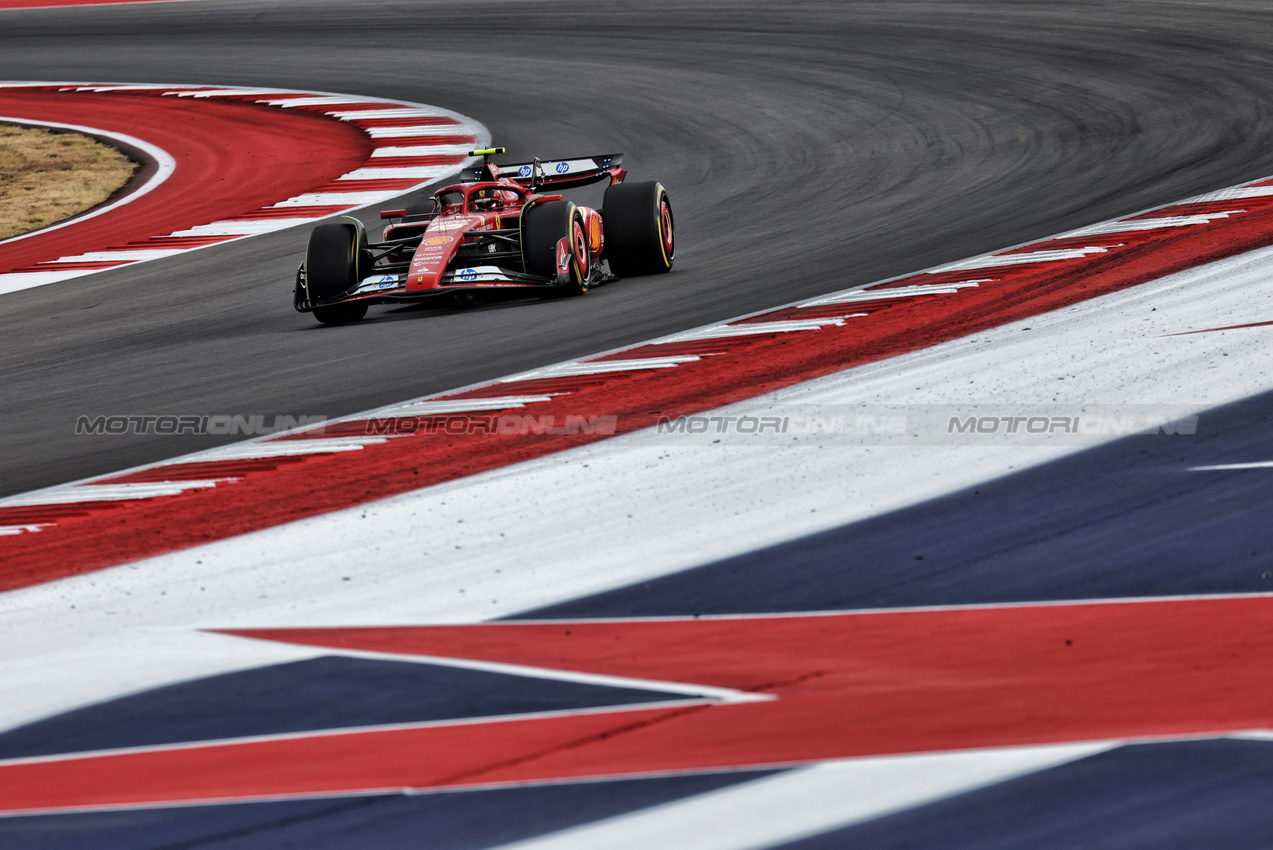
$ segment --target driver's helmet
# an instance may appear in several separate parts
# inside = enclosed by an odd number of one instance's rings
[[[469,199],[469,205],[471,209],[478,210],[489,210],[494,208],[500,204],[496,190],[492,189],[479,189],[470,194]]]

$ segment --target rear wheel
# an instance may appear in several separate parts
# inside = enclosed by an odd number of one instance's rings
[[[624,277],[670,272],[675,256],[675,243],[672,212],[669,197],[660,183],[648,182],[614,184],[606,189],[601,213],[604,227],[605,246],[603,255],[614,274]]]
[[[360,253],[363,249],[357,228],[345,221],[318,225],[311,233],[306,252],[305,269],[306,286],[311,301],[320,301],[337,296],[353,288],[358,280]],[[313,310],[316,320],[326,324],[353,322],[363,318],[367,310],[367,304],[337,304]]]
[[[534,205],[523,214],[523,253],[526,271],[531,274],[557,278],[560,272],[557,253],[560,241],[564,238],[568,239],[569,260],[566,281],[553,289],[545,292],[546,297],[581,295],[588,290],[587,277],[589,264],[588,245],[582,214],[574,204],[564,201],[552,201]]]

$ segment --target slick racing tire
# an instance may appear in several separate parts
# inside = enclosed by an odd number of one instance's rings
[[[318,225],[311,233],[306,251],[305,268],[306,284],[311,301],[320,301],[337,296],[353,288],[357,284],[360,261],[364,246],[360,244],[359,234],[353,224],[341,222]],[[363,304],[337,304],[313,310],[317,321],[329,324],[357,321],[366,314],[367,306]]]
[[[675,258],[675,243],[672,211],[669,198],[661,183],[647,182],[613,184],[606,189],[601,212],[605,241],[603,255],[615,276],[626,277],[670,272]]]
[[[574,204],[566,201],[551,201],[534,205],[523,214],[523,254],[526,272],[532,274],[556,278],[558,273],[557,264],[557,246],[562,238],[568,238],[571,256],[568,281],[544,292],[545,297],[583,295],[588,289],[588,244],[582,214]]]

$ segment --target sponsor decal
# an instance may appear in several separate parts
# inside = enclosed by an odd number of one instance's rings
[[[438,236],[425,240],[424,244],[430,246],[442,245],[453,241],[453,237],[442,236]]]
[[[518,170],[518,176],[521,178],[525,178],[531,176],[532,172],[532,165],[522,165]]]
[[[561,162],[557,164],[555,171],[559,174],[567,173],[570,169],[570,164],[567,162]]]
[[[467,268],[460,271],[457,275],[459,279],[467,282],[475,280],[477,276],[476,270],[472,268]]]

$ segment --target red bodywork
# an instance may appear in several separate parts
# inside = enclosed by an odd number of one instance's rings
[[[431,200],[418,208],[381,211],[381,219],[392,219],[379,242],[368,241],[363,223],[354,217],[342,217],[347,226],[352,226],[353,264],[349,288],[312,297],[304,262],[298,270],[294,299],[296,310],[307,312],[345,303],[405,302],[459,294],[467,301],[500,290],[554,290],[559,294],[586,291],[590,286],[616,279],[602,264],[605,240],[602,216],[597,210],[567,202],[563,195],[545,193],[607,181],[612,185],[623,182],[622,154],[605,154],[558,161],[539,161],[501,166],[489,162],[489,155],[504,149],[474,151],[484,157],[480,165],[463,169],[460,182],[436,190]],[[556,212],[567,213],[560,237],[546,224],[557,220],[554,213],[526,216],[534,207],[555,202],[566,203]]]
[[[536,204],[565,199],[559,194],[545,195],[505,174],[499,166],[487,163],[482,168],[491,179],[450,185],[436,191],[433,198],[440,205],[436,217],[429,221],[420,244],[412,257],[406,275],[404,291],[421,293],[442,288],[535,288],[543,284],[514,280],[496,280],[494,273],[482,274],[471,268],[448,275],[452,261],[462,246],[480,241],[482,234],[518,229],[523,211]],[[587,257],[575,257],[587,267],[598,261],[604,247],[604,231],[600,214],[590,207],[578,206],[582,215]],[[396,232],[416,233],[420,225],[400,222],[386,227],[382,239],[386,242],[393,240]],[[594,174],[593,180],[609,176],[611,184],[621,182],[627,173],[617,165]],[[563,239],[559,245],[558,274],[566,273],[570,257],[568,240]],[[381,218],[403,218],[406,210],[382,211]],[[552,178],[543,181],[552,186]]]

